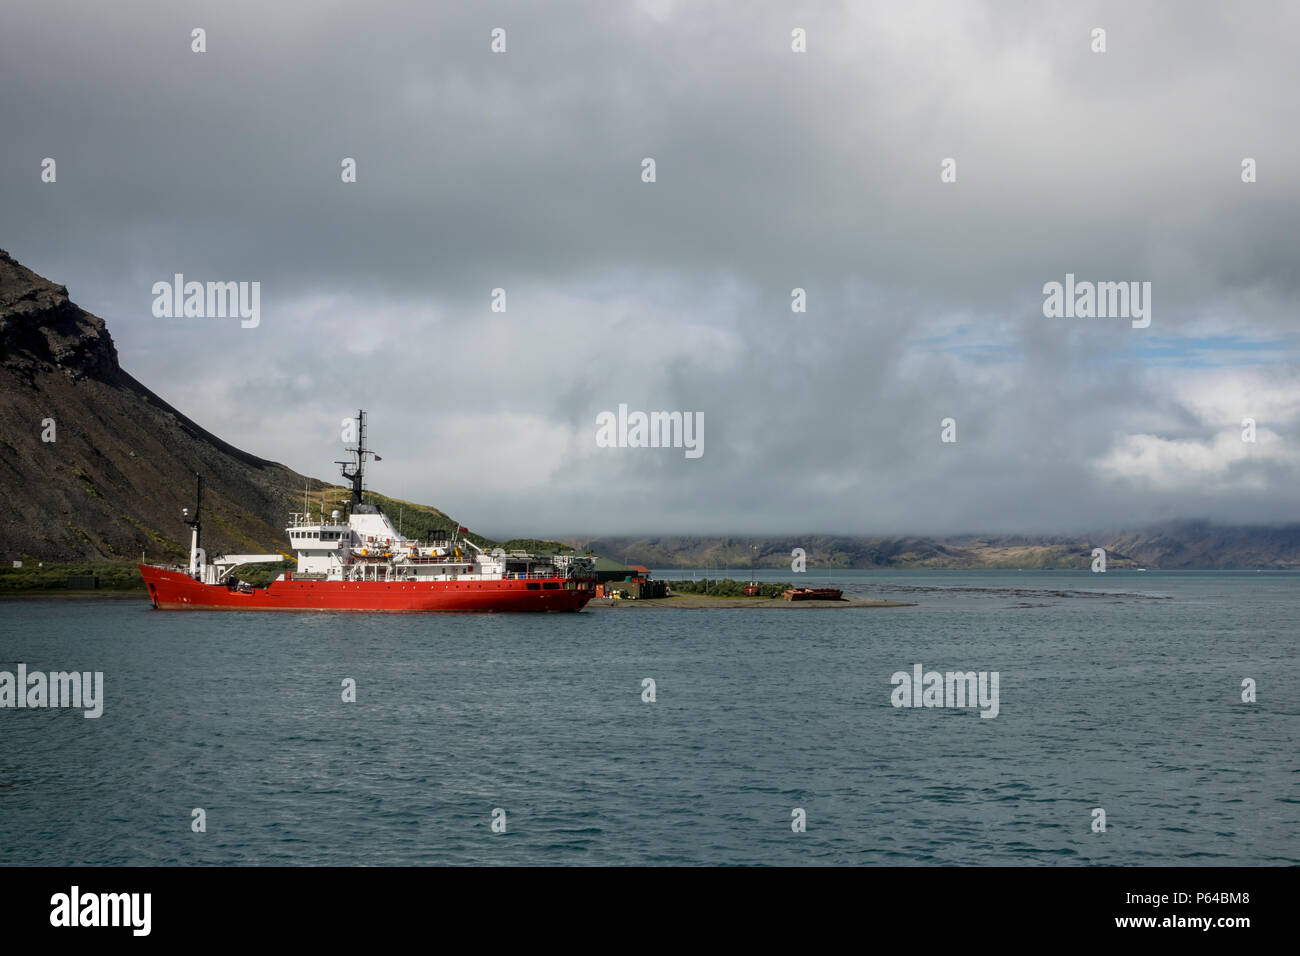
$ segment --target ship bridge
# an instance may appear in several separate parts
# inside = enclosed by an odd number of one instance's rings
[[[294,512],[286,532],[297,555],[299,573],[328,574],[330,570],[342,567],[340,549],[350,543],[351,531],[348,525],[338,522],[336,517],[327,523],[322,516],[320,521],[313,521],[310,514]]]

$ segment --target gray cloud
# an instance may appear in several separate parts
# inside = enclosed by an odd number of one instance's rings
[[[1300,520],[1294,437],[1300,418],[1296,373],[1297,68],[1291,42],[1300,14],[1289,4],[1255,4],[1249,17],[1208,4],[1102,4],[1068,10],[1010,3],[786,5],[660,2],[636,4],[192,4],[45,4],[0,14],[0,189],[5,248],[108,321],[128,369],[207,427],[258,454],[328,477],[342,415],[367,406],[384,461],[373,474],[376,488],[440,506],[487,533],[1066,530],[1189,515],[1255,521]],[[262,282],[262,326],[152,317],[150,285],[173,275]],[[618,406],[704,411],[706,455],[694,462],[671,450],[595,448],[595,416]],[[1152,281],[1154,323],[1043,319],[1041,286],[1072,272],[1080,278]],[[1259,420],[1259,444],[1238,441],[1243,416]],[[939,419],[958,419],[958,443],[939,443]],[[1241,157],[1258,159],[1259,183],[1239,182]],[[339,183],[342,157],[358,159],[359,183]],[[508,53],[489,53],[489,30],[507,28]],[[189,52],[191,27],[208,30],[208,54]],[[790,289],[808,289],[809,313],[791,314]],[[789,52],[792,27],[808,29],[808,54]],[[58,159],[58,183],[39,183],[42,157]],[[939,161],[957,159],[958,183],[939,183]],[[1089,51],[1091,27],[1107,28],[1108,52]],[[507,313],[488,310],[493,287],[507,289]],[[656,158],[658,182],[640,182],[642,157]]]

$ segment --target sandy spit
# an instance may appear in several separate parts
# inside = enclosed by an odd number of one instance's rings
[[[692,594],[687,594],[658,599],[625,600],[621,599],[593,599],[586,607],[591,610],[677,609],[682,610],[714,608],[774,609],[793,610],[904,607],[916,606],[914,602],[900,602],[852,597],[837,601],[787,601],[783,599],[743,598],[716,598]]]

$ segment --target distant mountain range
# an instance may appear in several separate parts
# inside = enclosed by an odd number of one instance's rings
[[[333,507],[345,490],[243,451],[208,432],[123,370],[104,321],[72,304],[65,287],[43,279],[0,250],[0,492],[0,560],[120,560],[178,558],[188,552],[188,538],[180,510],[193,505],[195,472],[205,476],[204,533],[208,549],[256,553],[279,551],[287,545],[283,530],[288,514],[301,510],[306,488],[314,510]],[[643,537],[567,539],[566,545],[646,566],[744,570],[754,554],[759,566],[789,569],[793,548],[804,548],[809,567],[920,568],[1088,568],[1093,547],[1106,548],[1109,567],[1186,568],[1300,568],[1300,525],[1271,528],[1228,527],[1199,522],[1177,522],[1139,530],[1080,536],[910,537]],[[406,532],[420,535],[456,522],[434,507],[372,495],[385,510],[402,514]],[[518,545],[541,548],[558,544],[528,541]]]
[[[1138,530],[1084,535],[1030,535],[923,537],[915,536],[874,536],[688,537],[684,536],[569,538],[564,543],[646,566],[728,570],[737,575],[752,566],[790,570],[793,549],[803,548],[808,567],[858,568],[965,569],[988,568],[1025,569],[1090,569],[1095,547],[1106,550],[1107,568],[1188,569],[1300,569],[1300,524],[1277,527],[1220,526],[1206,522],[1171,522]]]

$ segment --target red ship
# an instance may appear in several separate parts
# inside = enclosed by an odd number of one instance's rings
[[[194,517],[185,521],[191,528],[191,554],[188,568],[138,564],[154,608],[310,611],[414,612],[423,611],[580,611],[595,594],[594,559],[574,554],[536,555],[527,552],[481,548],[467,537],[467,528],[451,529],[443,539],[424,542],[402,536],[377,506],[363,502],[365,458],[375,456],[365,445],[365,412],[357,413],[358,440],[349,462],[341,462],[343,475],[351,484],[351,506],[346,520],[340,522],[338,510],[315,521],[310,513],[293,514],[287,532],[297,554],[298,570],[284,573],[265,587],[251,587],[234,576],[239,566],[282,561],[281,554],[225,554],[208,557],[200,546],[201,478]]]

